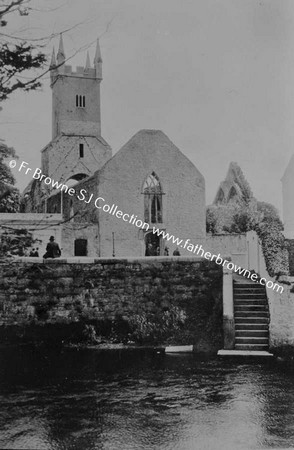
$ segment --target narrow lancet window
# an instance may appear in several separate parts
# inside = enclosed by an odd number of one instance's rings
[[[80,143],[79,146],[79,157],[82,158],[84,157],[84,144]]]

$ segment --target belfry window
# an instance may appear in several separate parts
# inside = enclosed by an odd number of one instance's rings
[[[153,171],[146,179],[143,186],[144,202],[144,218],[145,222],[150,223],[162,223],[162,196],[163,194],[160,182],[158,177]]]
[[[85,144],[81,143],[79,145],[79,157],[82,158],[84,157],[84,145]]]
[[[76,95],[76,107],[81,108],[85,108],[86,104],[85,100],[85,96],[83,95]]]
[[[225,198],[223,190],[220,188],[217,194],[216,201],[217,204],[223,203]]]

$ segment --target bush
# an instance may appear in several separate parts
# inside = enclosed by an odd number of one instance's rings
[[[270,276],[277,276],[283,274],[288,274],[289,269],[288,264],[287,244],[283,234],[283,226],[278,214],[277,209],[271,204],[264,202],[259,202],[252,198],[249,201],[239,200],[223,205],[212,205],[207,208],[206,228],[208,232],[212,234],[231,233],[244,233],[251,230],[255,231],[260,239],[266,264],[267,270]]]
[[[260,239],[266,264],[267,270],[270,276],[277,276],[287,274],[289,273],[288,258],[287,245],[286,241],[282,232],[283,228],[282,223],[278,220],[274,219],[262,222],[257,226],[256,231]]]
[[[3,232],[0,236],[0,257],[11,256],[11,255],[24,256],[27,249],[29,249],[35,243],[40,241],[33,239],[32,233],[31,233],[25,229],[11,229]]]
[[[98,336],[94,325],[89,324],[85,324],[83,332],[83,336],[86,342],[90,344],[96,344],[101,343],[101,336]]]
[[[162,342],[168,338],[174,335],[181,330],[186,319],[186,314],[183,310],[176,306],[171,306],[160,314],[153,314],[144,312],[131,316],[129,320],[129,324],[131,331],[130,338],[137,342],[142,343]]]

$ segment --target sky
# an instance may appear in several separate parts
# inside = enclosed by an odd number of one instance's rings
[[[220,182],[224,179],[230,162],[235,161],[239,164],[257,199],[273,203],[282,214],[282,199],[281,178],[294,151],[294,0],[51,0],[32,0],[33,9],[28,16],[11,15],[5,30],[23,37],[39,38],[55,34],[51,39],[44,39],[44,52],[50,57],[53,46],[58,47],[58,33],[64,31],[63,35],[66,57],[71,57],[67,64],[84,65],[87,48],[93,61],[96,37],[100,37],[100,44],[103,60],[103,79],[101,87],[102,135],[116,153],[139,129],[159,129],[166,133],[172,142],[189,158],[206,179],[206,203],[210,204],[213,200]],[[10,146],[14,147],[21,160],[27,161],[32,168],[40,166],[40,150],[51,140],[51,92],[48,76],[44,76],[42,90],[26,93],[16,92],[2,105],[3,109],[0,113],[0,136]],[[28,178],[18,174],[17,185],[22,190],[28,182]]]

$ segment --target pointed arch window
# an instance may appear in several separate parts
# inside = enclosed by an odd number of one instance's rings
[[[217,194],[216,203],[223,203],[225,198],[223,190],[220,188]]]
[[[144,202],[144,218],[145,222],[150,223],[162,223],[162,196],[163,194],[161,184],[157,175],[153,171],[146,179],[143,186]]]
[[[237,196],[237,192],[234,186],[232,186],[229,193],[228,200],[228,201],[232,200]]]

